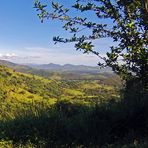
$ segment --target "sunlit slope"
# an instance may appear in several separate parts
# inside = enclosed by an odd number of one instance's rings
[[[108,83],[105,84],[98,80],[86,81],[87,80],[81,81],[65,81],[58,79],[46,79],[38,76],[27,74],[16,72],[16,71],[1,65],[0,66],[0,109],[1,113],[0,116],[2,117],[7,116],[6,114],[10,113],[9,116],[15,116],[23,110],[29,110],[36,105],[37,109],[39,105],[42,105],[42,107],[47,107],[53,104],[58,101],[65,100],[76,103],[86,104],[87,105],[91,105],[91,104],[109,100],[116,98],[118,98],[118,90],[116,84],[115,86],[107,84]]]
[[[6,113],[11,113],[11,115],[17,114],[19,110],[28,110],[29,106],[33,106],[37,104],[43,103],[50,104],[54,104],[52,103],[56,102],[57,96],[57,94],[53,86],[52,88],[53,83],[49,80],[36,76],[26,74],[15,72],[15,71],[4,66],[0,65],[0,109],[1,113],[0,116],[6,116]],[[56,85],[56,82],[54,82],[55,84],[53,85]],[[17,111],[17,112],[14,111],[18,110]]]

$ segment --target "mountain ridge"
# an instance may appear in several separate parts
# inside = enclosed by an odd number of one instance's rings
[[[0,64],[7,66],[7,67],[12,68],[18,71],[23,72],[26,70],[30,70],[34,69],[41,70],[46,70],[52,72],[86,72],[103,73],[105,72],[112,73],[112,72],[111,68],[99,69],[99,67],[97,66],[91,66],[81,65],[65,64],[63,65],[51,63],[47,64],[36,64],[32,63],[28,64],[19,64],[15,63],[5,60],[0,60]]]
[[[51,63],[47,64],[31,64],[27,65],[29,64],[26,65],[29,66],[29,67],[38,69],[52,71],[56,72],[60,71],[65,72],[85,72],[104,73],[104,72],[113,73],[111,69],[112,68],[104,68],[100,69],[99,66],[94,66],[80,65],[66,64],[62,65],[58,64]]]

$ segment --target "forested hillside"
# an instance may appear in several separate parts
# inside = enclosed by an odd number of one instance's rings
[[[17,133],[22,131],[22,128],[26,128],[29,124],[23,123],[25,125],[19,125],[22,127],[18,128],[16,124],[8,125],[14,120],[14,124],[19,120],[19,121],[23,122],[24,118],[35,118],[40,118],[44,114],[48,113],[51,108],[58,108],[62,111],[63,109],[68,111],[66,114],[69,112],[71,107],[75,110],[76,113],[82,110],[79,108],[89,108],[103,102],[114,101],[119,101],[119,88],[120,84],[112,83],[108,78],[104,77],[99,80],[61,80],[59,75],[57,78],[56,74],[48,79],[34,75],[27,74],[21,73],[2,65],[0,65],[0,120],[1,124],[0,129],[1,134],[0,136],[1,140],[0,145],[2,147],[8,145],[10,148],[13,143],[17,146],[21,145],[21,141],[17,144],[16,138],[22,136],[23,133]],[[31,135],[35,133],[29,129],[24,129],[24,132],[29,132]],[[32,139],[28,138],[23,142],[25,143]],[[113,82],[117,81],[115,77],[112,77]],[[26,139],[27,134],[23,135]],[[14,127],[14,131],[11,131],[12,129]],[[8,142],[4,140],[8,139]],[[50,114],[47,115],[50,116]]]
[[[48,79],[34,75],[21,73],[2,65],[0,65],[0,147],[17,147],[44,147],[93,147],[97,145],[102,147],[103,146],[114,148],[114,147],[131,146],[135,146],[134,141],[138,141],[137,146],[147,146],[147,141],[141,143],[138,139],[141,137],[146,137],[143,134],[145,130],[147,112],[146,111],[147,106],[138,106],[142,109],[135,109],[132,104],[128,107],[122,100],[122,96],[120,91],[121,85],[118,80],[118,77],[114,76],[106,77],[96,80],[63,80],[56,76]]]
[[[51,80],[40,77],[33,75],[25,74],[17,72],[4,66],[0,65],[0,83],[1,115],[1,119],[9,117],[14,118],[16,114],[20,113],[20,110],[27,110],[27,107],[38,104],[43,103],[50,105],[55,103],[56,102],[61,100],[65,100],[87,104],[90,104],[95,102],[99,102],[104,100],[113,99],[117,97],[118,97],[118,90],[115,90],[118,88],[119,84],[113,84],[115,85],[110,84],[109,85],[110,81],[106,79],[107,80],[103,82],[98,80],[70,81],[63,81],[55,78],[58,78],[54,76]]]

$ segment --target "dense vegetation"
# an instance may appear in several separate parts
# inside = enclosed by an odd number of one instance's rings
[[[20,73],[1,65],[0,66],[0,139],[0,147],[50,147],[94,147],[98,146],[103,147],[147,147],[148,145],[146,138],[148,129],[147,127],[148,115],[147,97],[145,94],[145,102],[140,104],[137,100],[138,104],[132,102],[131,104],[124,101],[120,95],[120,90],[121,84],[116,84],[117,78],[119,77],[106,78],[98,80],[61,80],[56,78],[56,77],[49,80],[38,76]]]
[[[49,79],[46,79],[38,76],[26,74],[15,72],[15,71],[4,66],[0,65],[0,113],[0,119],[2,123],[0,128],[1,132],[0,138],[5,139],[14,140],[14,142],[17,142],[15,138],[19,137],[20,139],[22,133],[14,133],[17,132],[28,132],[31,134],[35,134],[32,130],[31,132],[29,128],[27,131],[22,131],[24,127],[22,126],[30,126],[23,120],[32,120],[29,122],[33,122],[34,118],[39,118],[40,122],[44,124],[44,120],[40,120],[40,116],[42,119],[42,113],[44,118],[49,118],[50,114],[55,114],[59,114],[59,110],[63,110],[64,108],[66,114],[69,114],[64,106],[68,107],[67,109],[72,107],[76,113],[76,114],[82,111],[87,110],[92,106],[96,104],[110,100],[114,100],[119,97],[118,93],[119,89],[116,89],[120,86],[118,83],[113,86],[109,80],[107,82],[99,80],[80,80],[82,81],[74,80],[61,80],[55,76]],[[13,124],[18,121],[25,122],[20,128]],[[6,125],[12,122],[12,127],[10,126],[5,129],[2,125]],[[17,130],[15,129],[12,133],[11,128],[19,128]],[[26,142],[21,138],[19,142]],[[117,81],[116,78],[112,77],[112,80]],[[32,140],[29,138],[27,138],[27,141]],[[83,108],[80,111],[79,108]],[[9,128],[9,131],[5,130]],[[47,130],[46,128],[43,130]],[[11,137],[10,135],[14,135]],[[58,115],[57,118],[60,116]],[[50,129],[50,124],[49,127]],[[26,136],[28,135],[23,135]]]
[[[98,146],[102,147],[148,147],[147,141],[148,121],[148,79],[148,45],[147,47],[148,39],[148,0],[117,0],[113,1],[109,0],[78,0],[76,1],[68,7],[62,1],[60,2],[51,1],[43,4],[44,1],[40,0],[36,0],[35,5],[39,17],[42,23],[46,19],[57,20],[62,22],[62,28],[69,32],[71,36],[65,37],[53,37],[54,43],[61,42],[66,43],[71,42],[75,42],[76,50],[80,50],[86,53],[92,53],[98,56],[99,66],[108,66],[125,81],[125,85],[120,94],[121,100],[118,99],[113,101],[110,100],[100,103],[95,106],[91,106],[91,111],[85,116],[89,117],[88,121],[82,118],[84,128],[83,132],[84,139],[77,135],[74,139],[82,139],[79,141],[73,142],[77,145],[83,145],[85,147],[94,147]],[[95,48],[93,40],[97,40],[98,38],[103,40],[110,39],[114,42],[113,46],[109,47],[105,57],[100,54],[101,50]],[[88,130],[88,124],[91,129],[92,130]],[[74,13],[76,9],[78,13]]]
[[[86,147],[117,148],[121,147],[124,148],[147,148],[148,146],[148,67],[148,56],[147,39],[148,22],[147,18],[148,14],[148,2],[145,0],[130,0],[126,1],[122,0],[113,1],[107,0],[88,0],[84,1],[78,0],[73,4],[72,8],[68,9],[58,3],[52,2],[51,5],[53,12],[47,10],[51,6],[44,5],[38,0],[36,0],[35,5],[36,10],[40,12],[38,15],[42,22],[46,18],[57,19],[65,23],[62,28],[71,32],[73,37],[65,39],[60,37],[54,37],[54,42],[76,42],[75,46],[77,50],[81,50],[85,53],[92,53],[98,56],[101,60],[99,66],[110,66],[124,81],[122,88],[119,79],[114,73],[109,75],[106,73],[97,75],[83,73],[72,73],[56,72],[50,73],[45,70],[34,69],[27,67],[18,67],[12,63],[12,67],[16,66],[16,69],[26,73],[21,73],[7,67],[0,65],[0,147],[44,147],[65,147]],[[112,38],[116,46],[111,46],[105,57],[102,57],[98,51],[94,47],[92,40],[101,38],[104,39]],[[75,9],[82,13],[82,12],[95,14],[96,20],[104,20],[104,23],[95,21],[91,21],[91,18],[85,18],[81,16],[71,16],[72,9]],[[89,30],[88,33],[78,33],[84,30]]]

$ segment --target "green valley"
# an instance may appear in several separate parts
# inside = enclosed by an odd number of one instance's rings
[[[139,118],[140,113],[135,110],[135,107],[126,105],[122,100],[121,89],[122,88],[121,81],[118,76],[110,74],[100,74],[97,79],[86,79],[83,77],[80,79],[63,79],[60,74],[55,72],[49,78],[30,74],[18,72],[15,70],[0,64],[0,147],[3,148],[29,148],[27,147],[33,148],[42,147],[40,148],[53,147],[93,147],[97,145],[101,147],[113,148],[116,147],[132,147],[136,145],[133,142],[140,134],[142,125],[145,130],[145,120],[140,126],[133,123],[139,123],[146,114],[145,110],[141,111],[143,116]],[[136,147],[147,146],[147,140],[139,141]],[[141,108],[147,108],[147,103],[145,103]],[[128,134],[132,134],[133,131],[135,136],[131,135],[128,138]],[[135,118],[135,112],[138,118]],[[91,74],[92,77],[95,74]]]
[[[56,73],[48,79],[35,75],[27,74],[19,72],[2,65],[0,65],[0,122],[9,122],[22,119],[28,117],[39,118],[42,114],[47,114],[51,109],[59,106],[61,110],[65,109],[69,106],[70,107],[75,108],[76,112],[79,111],[79,107],[86,108],[90,108],[95,105],[104,102],[112,101],[116,101],[120,98],[119,95],[119,83],[115,84],[114,85],[110,84],[109,78],[103,77],[103,79],[97,80],[84,79],[78,80],[64,80],[60,78],[59,79],[60,75],[56,76]],[[5,140],[9,137],[6,137],[2,134],[0,138]],[[116,81],[116,77],[112,75],[112,80]],[[4,129],[0,125],[0,130]],[[63,108],[64,103],[67,107]],[[3,146],[3,142],[1,142],[0,145],[2,148],[1,143]],[[10,137],[10,141],[14,139]],[[27,143],[30,139],[28,137]],[[1,131],[2,133],[6,131]],[[15,135],[18,136],[20,135]],[[9,144],[9,139],[8,142]]]
[[[98,80],[83,80],[79,81],[77,80],[73,81],[69,80],[70,81],[60,80],[56,79],[56,77],[51,79],[45,79],[45,78],[34,75],[27,74],[16,72],[15,71],[4,66],[0,65],[0,98],[2,102],[1,105],[0,103],[2,112],[1,114],[1,118],[5,118],[10,117],[15,118],[15,114],[20,113],[20,110],[18,113],[18,110],[28,109],[25,107],[29,106],[33,106],[35,104],[45,103],[47,105],[51,105],[61,100],[65,100],[87,104],[92,104],[99,101],[107,99],[115,99],[118,92],[116,89],[118,86],[116,85],[114,86],[106,84]],[[8,113],[6,113],[7,108],[8,109]]]

